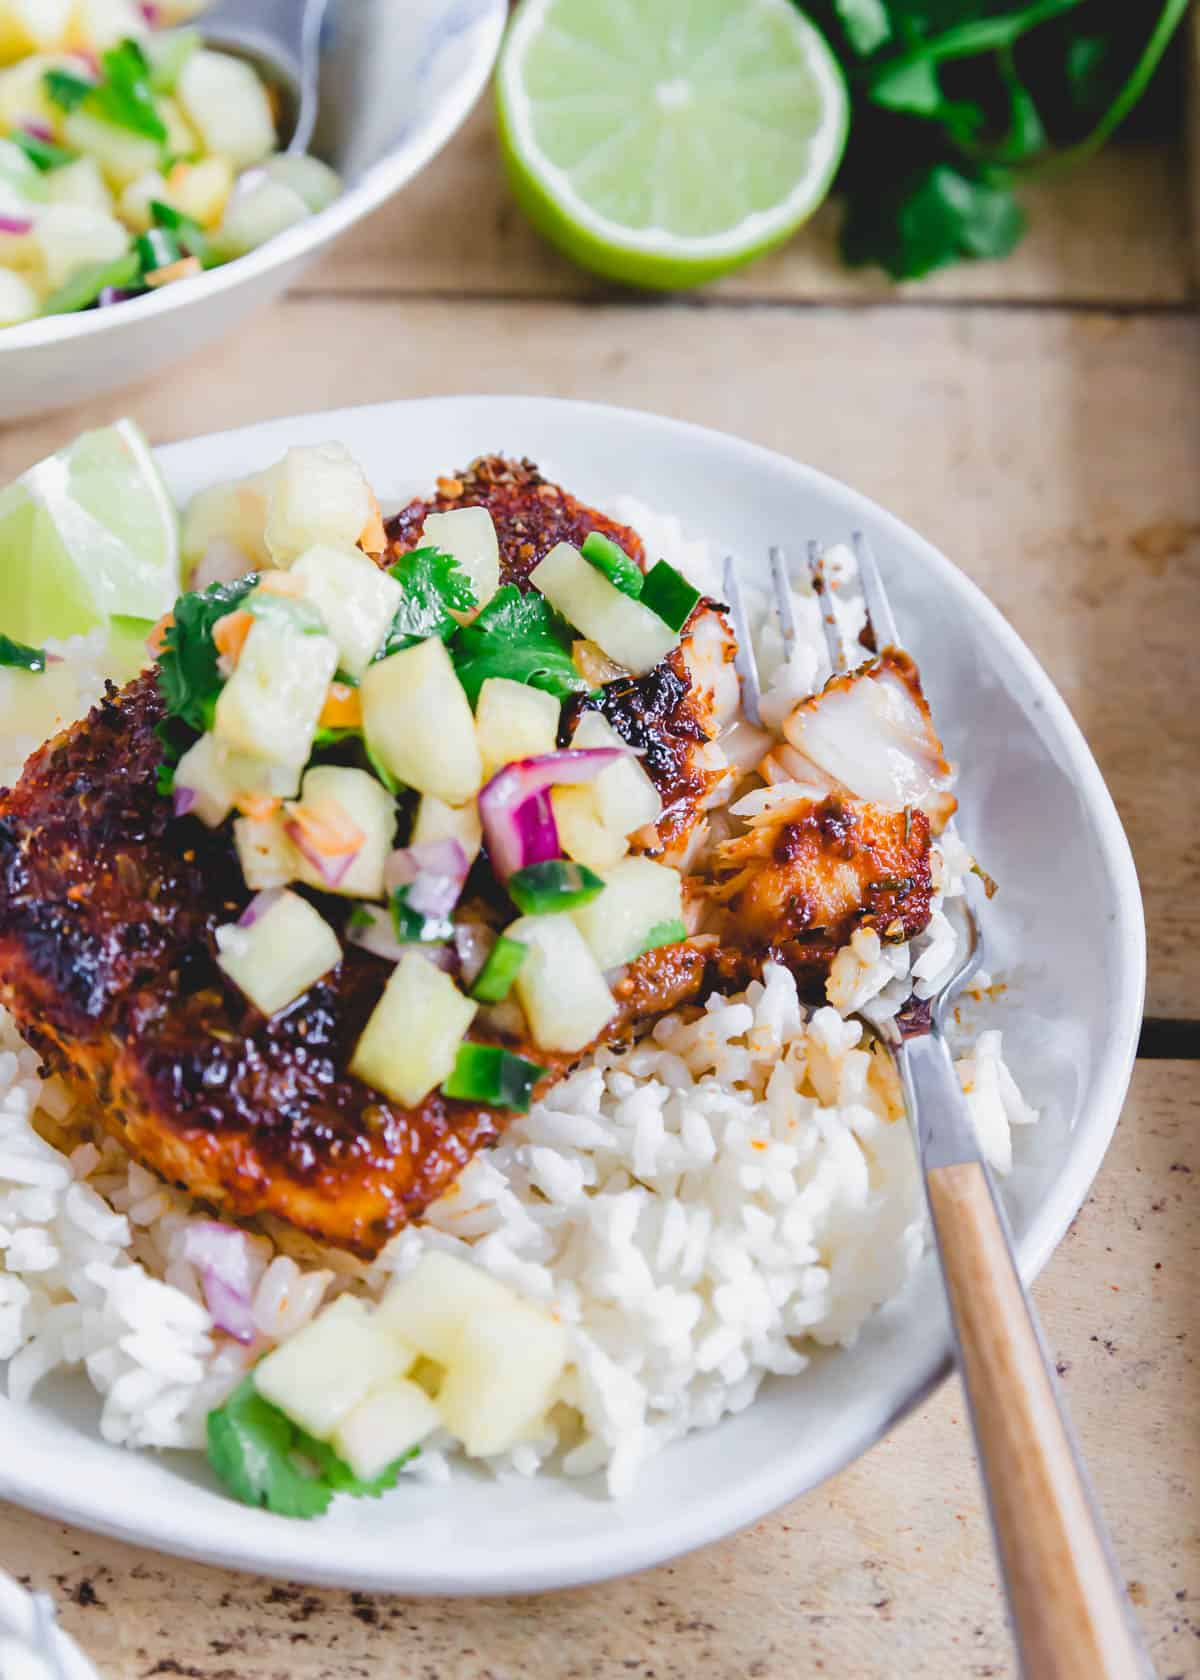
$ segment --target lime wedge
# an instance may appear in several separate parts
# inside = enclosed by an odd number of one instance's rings
[[[522,0],[510,25],[496,80],[501,143],[515,196],[534,226],[575,261],[607,277],[638,286],[671,288],[694,285],[725,273],[786,240],[825,197],[843,152],[848,126],[849,100],[838,64],[820,32],[787,0],[691,0],[684,6],[657,0]]]
[[[135,423],[123,419],[111,427],[82,434],[70,446],[34,466],[0,494],[0,628],[16,639],[40,646],[46,639],[83,632],[118,615],[155,621],[172,606],[179,591],[178,516],[145,438]]]

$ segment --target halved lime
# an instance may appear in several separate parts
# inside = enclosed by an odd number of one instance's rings
[[[111,427],[83,434],[65,449],[34,466],[0,494],[0,630],[21,641],[40,646],[46,639],[83,632],[118,615],[154,621],[171,608],[179,591],[178,516],[143,433],[133,422],[123,419]]]
[[[838,64],[821,34],[789,0],[568,0],[522,0],[510,25],[496,80],[501,142],[515,196],[535,227],[579,264],[626,284],[665,288],[688,286],[716,277],[783,242],[825,197],[844,149],[850,104]]]

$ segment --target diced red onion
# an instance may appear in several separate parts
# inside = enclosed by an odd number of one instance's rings
[[[210,541],[192,576],[189,586],[192,590],[202,590],[215,583],[235,582],[252,570],[252,562],[238,546],[224,538],[216,537]]]
[[[160,17],[160,7],[155,0],[139,0],[139,9],[146,23],[152,28],[158,25]]]
[[[458,902],[470,865],[464,849],[455,838],[444,838],[393,851],[385,864],[384,881],[389,892],[398,887],[408,887],[408,903],[416,912],[429,917],[447,917]]]
[[[53,142],[55,137],[53,128],[44,121],[30,118],[25,120],[19,125],[22,131],[29,134],[33,137],[46,142]]]
[[[281,895],[284,890],[280,885],[259,891],[250,901],[236,923],[239,928],[250,928],[271,908]]]
[[[388,962],[397,963],[409,952],[416,951],[443,970],[454,972],[459,966],[458,954],[450,945],[439,942],[401,942],[396,937],[390,912],[378,906],[363,905],[359,907],[370,920],[347,928],[346,937],[349,943],[356,945]]]
[[[361,847],[354,851],[333,856],[327,856],[316,848],[304,827],[299,821],[291,820],[285,824],[285,833],[301,854],[316,870],[325,884],[331,887],[339,885],[354,862]]]
[[[180,817],[189,813],[195,804],[197,796],[195,789],[185,786],[175,785],[173,792],[173,813],[175,817]]]
[[[103,308],[128,300],[138,294],[128,289],[111,286],[105,286],[99,293],[96,300],[98,307]]]
[[[250,1238],[242,1231],[215,1221],[205,1221],[187,1226],[183,1241],[183,1257],[199,1271],[207,1307],[215,1325],[240,1342],[251,1343],[255,1338],[252,1304],[255,1282],[255,1260]]]
[[[83,63],[92,76],[98,78],[100,71],[99,58],[93,49],[86,47],[70,48],[70,56],[75,57]]]
[[[478,802],[484,835],[493,867],[502,881],[521,868],[561,855],[548,791],[555,785],[588,783],[618,759],[628,755],[628,749],[614,748],[568,749],[517,761],[502,768],[482,789]]]
[[[27,235],[33,231],[34,224],[31,218],[18,216],[0,215],[0,233],[21,236]]]

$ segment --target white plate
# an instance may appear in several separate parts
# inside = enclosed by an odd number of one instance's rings
[[[1002,886],[988,913],[988,937],[1009,988],[986,1019],[1005,1028],[1007,1056],[1044,1120],[1017,1135],[1018,1160],[1007,1189],[1026,1275],[1043,1265],[1083,1201],[1116,1124],[1136,1046],[1144,983],[1144,929],[1137,882],[1127,842],[1098,770],[1067,708],[1028,650],[984,596],[944,557],[873,503],[810,468],[717,433],[644,414],[575,403],[482,397],[394,403],[276,422],[168,447],[160,458],[178,494],[270,463],[290,444],[338,438],[361,460],[381,499],[392,503],[484,451],[526,455],[600,508],[621,490],[684,518],[688,528],[761,568],[770,542],[798,547],[808,535],[830,541],[861,525],[873,537],[906,640],[920,661],[939,727],[960,767],[961,830]],[[96,1404],[81,1384],[48,1389],[23,1413],[0,1401],[0,1438],[22,1444],[0,1462],[0,1496],[123,1538],[189,1556],[305,1581],[411,1593],[502,1593],[578,1584],[644,1567],[726,1534],[812,1487],[872,1444],[931,1389],[947,1369],[947,1336],[938,1277],[929,1259],[904,1297],[876,1316],[853,1350],[825,1355],[799,1378],[773,1380],[748,1411],[669,1449],[648,1467],[633,1497],[613,1505],[591,1484],[551,1478],[498,1483],[464,1474],[446,1488],[404,1486],[379,1503],[343,1501],[324,1519],[306,1524],[247,1510],[221,1494],[197,1456],[135,1456],[103,1445],[95,1429]]]
[[[426,166],[464,121],[485,86],[498,51],[508,10],[503,0],[333,0],[323,35],[319,122],[313,151],[339,171],[346,188],[334,203],[241,259],[109,309],[39,319],[0,330],[0,421],[72,403],[125,385],[202,347],[293,283],[324,247],[402,188]]]

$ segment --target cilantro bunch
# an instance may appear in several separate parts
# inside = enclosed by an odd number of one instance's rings
[[[1145,93],[1188,0],[1142,5],[1102,0],[804,0],[803,8],[823,30],[842,62],[853,98],[850,137],[838,184],[847,201],[841,248],[849,265],[878,264],[896,279],[914,278],[961,259],[1006,256],[1021,238],[1026,219],[1013,190],[1032,175],[1091,154],[1112,134]]]

